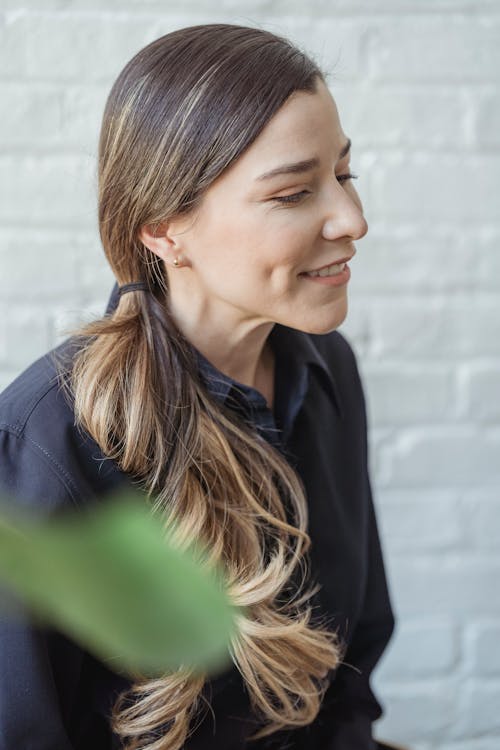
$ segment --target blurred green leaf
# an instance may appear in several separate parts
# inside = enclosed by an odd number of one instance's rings
[[[229,661],[227,646],[234,629],[234,610],[226,595],[222,577],[218,571],[201,567],[194,554],[194,546],[185,552],[177,549],[144,502],[144,498],[130,494],[116,496],[94,510],[36,522],[29,518],[6,516],[3,504],[0,519],[0,576],[29,606],[39,619],[64,631],[117,672],[157,676],[182,666],[207,671],[217,671]]]

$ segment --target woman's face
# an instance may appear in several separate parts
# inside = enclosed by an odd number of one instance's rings
[[[304,272],[314,270],[352,256],[355,251],[353,241],[364,236],[368,227],[363,215],[362,206],[349,174],[348,139],[342,129],[335,103],[326,85],[318,80],[317,93],[294,92],[241,157],[216,180],[205,194],[194,220],[171,224],[166,234],[175,244],[168,249],[166,258],[172,299],[180,317],[197,316],[197,325],[223,328],[222,320],[232,327],[241,325],[244,330],[275,322],[310,333],[325,333],[339,327],[347,313],[347,280],[336,286],[304,277]],[[288,164],[316,159],[314,167],[263,177],[267,173]],[[184,266],[178,269],[170,267],[172,260],[179,255]],[[184,304],[191,312],[178,308]]]

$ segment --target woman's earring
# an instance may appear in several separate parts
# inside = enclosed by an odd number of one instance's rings
[[[178,258],[175,258],[173,262],[173,265],[177,267],[179,266],[179,262]]]

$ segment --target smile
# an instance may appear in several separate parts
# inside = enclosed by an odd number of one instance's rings
[[[342,271],[346,263],[354,257],[356,251],[353,247],[353,252],[349,255],[343,258],[338,259],[334,262],[324,266],[308,271],[303,272],[300,275],[330,275],[330,272],[334,273],[338,273]]]
[[[322,277],[335,275],[340,273],[345,269],[346,263],[344,262],[339,264],[333,264],[322,269],[317,271],[304,272],[304,275],[313,277],[318,276]]]

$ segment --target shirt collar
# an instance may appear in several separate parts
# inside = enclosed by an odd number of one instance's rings
[[[284,356],[286,351],[289,367],[306,365],[315,371],[327,391],[332,397],[339,416],[343,416],[339,389],[332,368],[324,357],[319,346],[315,343],[315,339],[324,340],[326,335],[314,335],[276,323],[271,333],[271,340],[277,356]]]
[[[333,398],[338,414],[342,417],[342,411],[338,387],[332,371],[312,339],[310,334],[276,323],[268,336],[275,355],[280,358],[280,367],[282,372],[299,373],[306,367],[314,369],[324,386]],[[216,368],[199,350],[195,348],[200,370],[205,380],[210,393],[224,402],[229,396],[232,387],[236,386],[238,390],[243,391],[248,399],[260,405],[265,404],[265,398],[255,389],[237,382]]]
[[[301,371],[304,366],[314,369],[324,386],[329,392],[333,398],[338,414],[342,417],[342,410],[338,387],[331,368],[326,362],[314,340],[315,338],[322,339],[321,335],[317,336],[275,323],[268,337],[276,357],[280,359],[282,372],[289,368],[291,372]],[[194,347],[197,357],[200,370],[212,395],[224,401],[228,398],[231,388],[235,385],[245,392],[246,396],[255,401],[265,403],[264,397],[256,390],[238,383],[217,369],[198,349]],[[118,285],[114,284],[106,309],[106,314],[111,314],[117,306],[118,300]]]

